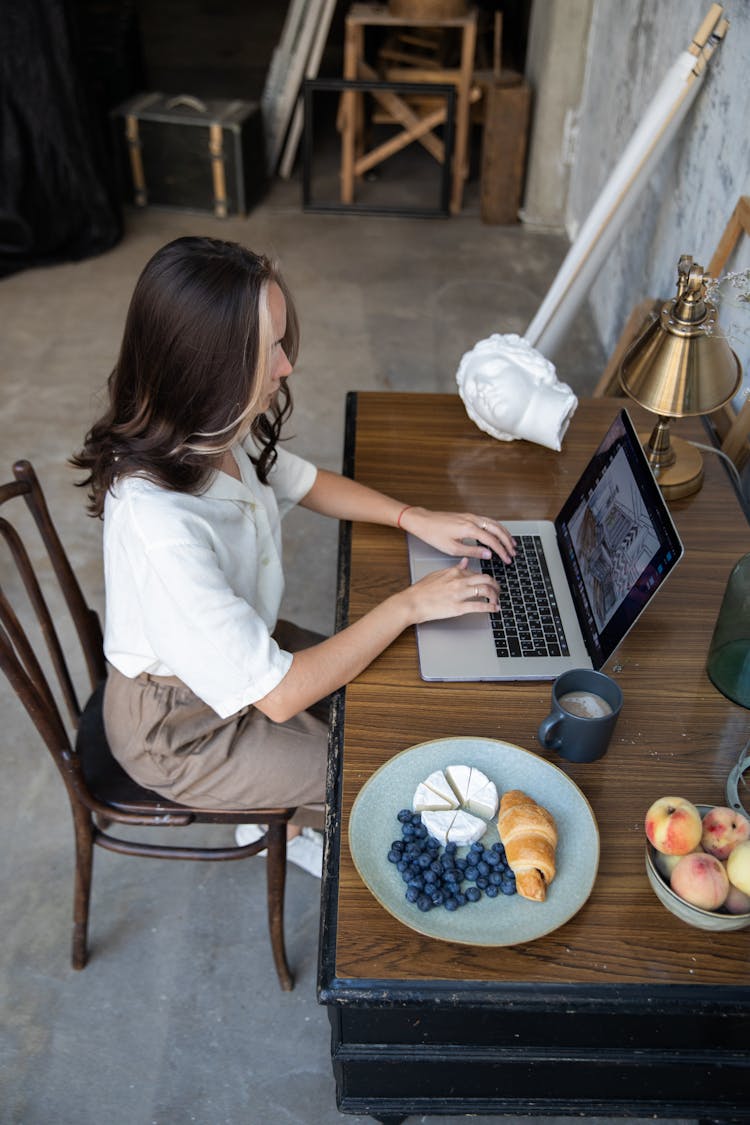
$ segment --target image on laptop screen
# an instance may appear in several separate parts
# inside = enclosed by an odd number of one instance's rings
[[[575,600],[580,622],[595,668],[604,663],[681,556],[683,549],[628,416],[624,411],[618,416],[556,520],[558,539],[569,582],[577,593]]]

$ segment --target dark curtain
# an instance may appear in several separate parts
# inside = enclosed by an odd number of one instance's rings
[[[137,52],[108,51],[112,42],[133,32],[127,9],[99,4],[105,15],[121,17],[96,24],[84,3],[72,0],[2,0],[0,14],[0,277],[24,268],[92,256],[111,248],[122,235],[122,211],[116,186],[107,112],[120,96],[129,93],[139,79]],[[108,43],[98,33],[108,27]]]

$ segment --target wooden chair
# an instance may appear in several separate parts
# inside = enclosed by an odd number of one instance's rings
[[[28,460],[13,465],[14,480],[0,486],[0,530],[17,573],[8,579],[8,588],[26,592],[25,619],[37,623],[27,630],[5,591],[0,587],[0,666],[48,748],[65,784],[73,819],[76,861],[73,916],[72,965],[82,970],[87,960],[87,934],[94,845],[127,855],[196,860],[233,860],[251,856],[267,848],[267,909],[272,951],[281,988],[289,992],[295,984],[285,956],[283,916],[286,863],[286,828],[294,808],[215,810],[200,810],[177,804],[134,783],[111,755],[103,728],[102,703],[106,669],[101,628],[96,612],[88,606],[54,526],[37,476]],[[30,510],[57,580],[56,595],[63,594],[88,672],[89,699],[81,709],[73,682],[70,665],[32,563],[17,525],[7,520],[7,503],[22,497]],[[172,846],[119,838],[106,831],[112,823],[147,828],[183,827],[199,823],[225,824],[260,823],[268,826],[264,835],[251,845],[219,848]],[[51,683],[61,696],[76,738],[72,742]],[[42,670],[45,662],[53,675]]]

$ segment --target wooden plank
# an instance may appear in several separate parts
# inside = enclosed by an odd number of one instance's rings
[[[267,83],[261,101],[266,132],[267,169],[269,174],[274,174],[300,87],[315,33],[321,17],[324,0],[293,0],[279,46],[273,57]]]
[[[511,224],[517,222],[521,200],[525,168],[531,97],[530,87],[525,83],[510,87],[494,82],[485,92],[485,117],[482,146],[480,197],[480,213],[482,221],[489,224]]]
[[[313,79],[318,76],[320,64],[330,29],[330,25],[336,5],[336,0],[325,0],[325,5],[316,30],[305,72],[305,78]],[[283,156],[279,168],[279,176],[284,179],[289,179],[293,166],[304,124],[304,111],[302,99],[298,97],[290,124]]]
[[[431,134],[421,135],[419,131],[421,119],[411,110],[402,97],[390,91],[382,91],[377,89],[378,76],[375,70],[360,60],[359,67],[359,76],[375,84],[371,92],[375,100],[384,107],[391,116],[408,132],[440,163],[444,163],[445,153],[443,143]]]
[[[622,359],[630,346],[652,318],[658,315],[663,302],[653,298],[647,298],[637,304],[631,312],[612,353],[594,391],[594,397],[617,395],[622,393],[619,383],[619,370]]]
[[[355,162],[355,175],[361,175],[376,165],[415,141],[420,140],[428,131],[445,122],[447,114],[445,103],[440,108],[422,118],[418,126],[414,126],[407,130],[403,130],[398,134],[370,151]],[[444,149],[440,163],[445,163]]]

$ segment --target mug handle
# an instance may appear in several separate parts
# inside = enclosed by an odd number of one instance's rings
[[[553,737],[555,729],[560,725],[562,718],[559,713],[553,712],[541,722],[538,732],[538,737],[541,744],[547,748],[554,749],[559,749],[561,742],[560,737]]]

